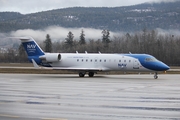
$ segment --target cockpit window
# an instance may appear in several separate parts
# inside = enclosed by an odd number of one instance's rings
[[[145,58],[145,61],[148,62],[152,62],[157,61],[157,59],[152,57],[150,58]]]

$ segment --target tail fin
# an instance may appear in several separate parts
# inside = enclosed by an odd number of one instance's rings
[[[43,52],[43,51],[35,41],[32,37],[22,37],[18,39],[22,40],[21,41],[25,49],[28,56],[28,60],[31,62],[35,62],[39,65],[43,62],[38,58],[41,56],[46,54]]]
[[[43,51],[35,41],[32,37],[21,37],[20,39],[25,49],[28,56],[28,57],[35,56],[39,56],[44,55],[44,52]]]

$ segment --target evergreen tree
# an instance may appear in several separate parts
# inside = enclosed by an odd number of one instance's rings
[[[82,29],[79,42],[80,45],[86,44],[85,37],[85,35],[83,29]]]
[[[48,33],[46,36],[46,40],[44,41],[45,45],[45,52],[52,52],[52,43],[50,37],[50,35]]]
[[[65,38],[65,44],[69,46],[70,47],[74,46],[73,45],[73,42],[74,36],[72,32],[70,30],[67,36],[67,38]]]
[[[108,44],[111,42],[109,38],[110,38],[110,34],[109,30],[103,30],[102,33],[103,34],[102,39],[102,43],[106,44],[105,45],[105,47],[108,47]]]

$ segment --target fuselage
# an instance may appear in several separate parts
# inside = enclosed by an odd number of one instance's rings
[[[53,67],[55,69],[73,69],[89,71],[164,71],[169,69],[169,67],[165,64],[158,60],[152,56],[147,54],[95,54],[73,53],[61,53],[61,60],[60,60],[56,62],[49,62],[49,66]]]

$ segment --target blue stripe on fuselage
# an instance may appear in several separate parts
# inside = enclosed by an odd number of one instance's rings
[[[122,55],[132,57],[138,59],[142,66],[150,70],[157,71],[164,71],[169,69],[169,66],[168,66],[162,62],[158,60],[154,57],[150,55],[146,54],[124,54]],[[152,58],[156,60],[153,61],[146,61],[146,58]]]

